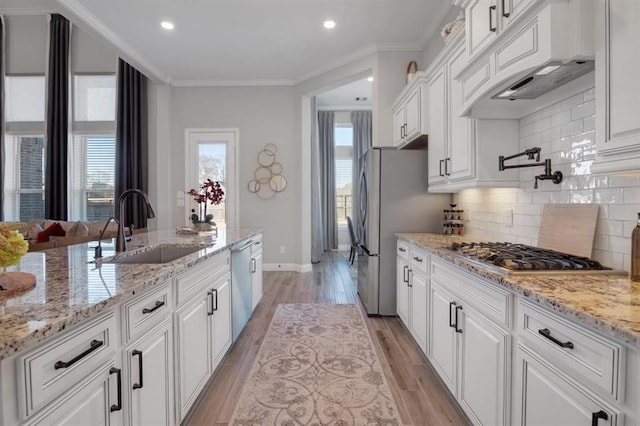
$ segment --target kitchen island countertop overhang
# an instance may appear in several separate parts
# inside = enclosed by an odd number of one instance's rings
[[[453,242],[472,242],[475,238],[468,236],[457,236],[422,233],[397,233],[396,237],[425,249],[429,252],[495,284],[502,286],[559,314],[574,320],[603,334],[626,344],[636,349],[640,349],[640,282],[633,282],[627,276],[595,274],[585,274],[516,275],[506,276],[478,266],[477,262],[468,261],[448,250]]]
[[[217,238],[210,234],[200,235],[177,235],[175,230],[156,231],[134,235],[128,246],[128,252],[117,254],[123,256],[161,246],[202,246],[200,250],[166,263],[142,264],[119,264],[108,261],[115,254],[115,245],[103,243],[103,261],[94,262],[94,248],[97,242],[80,244],[25,255],[20,264],[9,269],[34,274],[36,278],[36,287],[20,294],[0,299],[0,360],[33,346],[47,338],[95,315],[102,311],[165,281],[227,249],[232,245],[262,232],[259,228],[234,228],[219,231]]]

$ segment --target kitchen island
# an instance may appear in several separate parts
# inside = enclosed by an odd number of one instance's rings
[[[627,276],[585,272],[506,275],[449,249],[452,243],[473,242],[473,237],[432,234],[397,234],[397,297],[398,315],[447,387],[474,424],[509,424],[532,425],[546,424],[639,425],[640,419],[640,283],[631,282]]]
[[[0,312],[1,408],[0,425],[67,423],[104,424],[179,423],[196,399],[231,344],[230,262],[229,247],[239,241],[252,240],[261,241],[261,229],[239,229],[219,230],[219,235],[177,235],[175,230],[159,231],[134,235],[125,253],[115,254],[113,242],[102,243],[103,258],[98,262],[94,258],[95,242],[26,254],[19,265],[9,269],[35,274],[36,288],[0,300],[3,308]],[[194,252],[164,263],[118,263],[117,259],[152,250],[158,246],[192,248]]]

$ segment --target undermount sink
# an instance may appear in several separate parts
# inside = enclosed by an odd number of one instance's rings
[[[174,246],[164,245],[145,251],[131,254],[123,253],[114,258],[107,261],[107,263],[132,264],[161,264],[170,262],[203,249],[206,246]]]

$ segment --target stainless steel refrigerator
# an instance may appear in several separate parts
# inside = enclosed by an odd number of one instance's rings
[[[360,174],[359,191],[357,235],[359,240],[358,259],[358,293],[369,315],[396,316],[396,232],[441,232],[442,227],[443,209],[447,208],[451,198],[450,194],[427,194],[427,160],[428,152],[424,150],[402,150],[378,148],[370,148],[360,159]]]

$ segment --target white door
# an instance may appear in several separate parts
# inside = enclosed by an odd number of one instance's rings
[[[420,120],[421,116],[421,86],[418,86],[414,92],[410,94],[406,104],[405,136],[406,140],[411,140],[420,134],[421,126]]]
[[[177,362],[178,366],[176,380],[178,381],[180,418],[182,420],[212,373],[210,360],[211,346],[209,325],[210,297],[203,295],[195,298],[177,311],[175,315],[175,321],[177,329],[178,343]]]
[[[261,249],[254,254],[252,252],[252,276],[251,280],[252,294],[252,311],[254,310],[261,299],[263,294],[263,262],[262,251]]]
[[[394,146],[397,146],[403,144],[405,140],[404,135],[405,113],[405,109],[406,108],[402,107],[394,112],[393,117],[393,130]]]
[[[426,354],[427,338],[427,308],[428,286],[428,279],[424,276],[420,274],[415,274],[412,270],[411,275],[411,287],[410,302],[411,306],[410,310],[411,314],[411,331],[413,336],[424,353]]]
[[[507,370],[506,355],[508,334],[498,328],[490,322],[466,307],[459,311],[458,319],[461,339],[460,344],[460,368],[459,399],[462,406],[474,423],[486,425],[505,425],[505,395],[507,394],[505,386],[505,377],[510,377]]]
[[[173,393],[173,367],[171,321],[166,321],[163,327],[149,334],[133,345],[126,353],[129,364],[129,377],[128,390],[130,397],[130,425],[144,425],[153,426],[170,425],[174,423],[173,408],[174,404]]]
[[[230,277],[230,273],[214,285],[212,313],[212,330],[213,334],[212,341],[212,354],[213,370],[217,366],[231,344],[232,336],[231,296]]]
[[[456,357],[457,338],[455,330],[452,325],[455,314],[455,310],[454,299],[452,295],[432,281],[429,302],[429,333],[430,337],[429,352],[429,358],[441,378],[454,395],[456,395],[456,372],[457,368]]]
[[[206,179],[221,182],[225,195],[225,200],[219,205],[206,204],[206,213],[214,215],[214,220],[219,228],[233,227],[238,225],[238,157],[238,143],[239,133],[238,129],[186,129],[185,134],[186,145],[185,160],[185,193],[192,189],[198,189]],[[196,203],[191,195],[185,194],[185,223],[189,225],[191,215],[194,209],[196,214],[203,215],[205,204]]]
[[[547,367],[519,346],[516,355],[516,394],[514,418],[512,420],[513,425],[534,426],[561,425],[566,426],[580,426],[594,424],[600,426],[605,426],[622,424],[622,417],[620,413],[608,407],[589,392],[564,379],[561,375]]]
[[[470,59],[476,55],[479,51],[490,43],[495,39],[497,33],[498,15],[496,0],[473,0],[466,8],[467,45]]]
[[[409,289],[408,285],[409,275],[409,267],[402,258],[398,257],[396,263],[396,300],[397,304],[396,309],[398,316],[409,330],[411,326],[409,319]]]
[[[446,152],[445,148],[447,144],[447,102],[446,89],[445,68],[443,67],[434,74],[432,78],[428,81],[428,111],[429,133],[428,180],[429,185],[441,183],[446,181],[444,164],[445,160]]]

